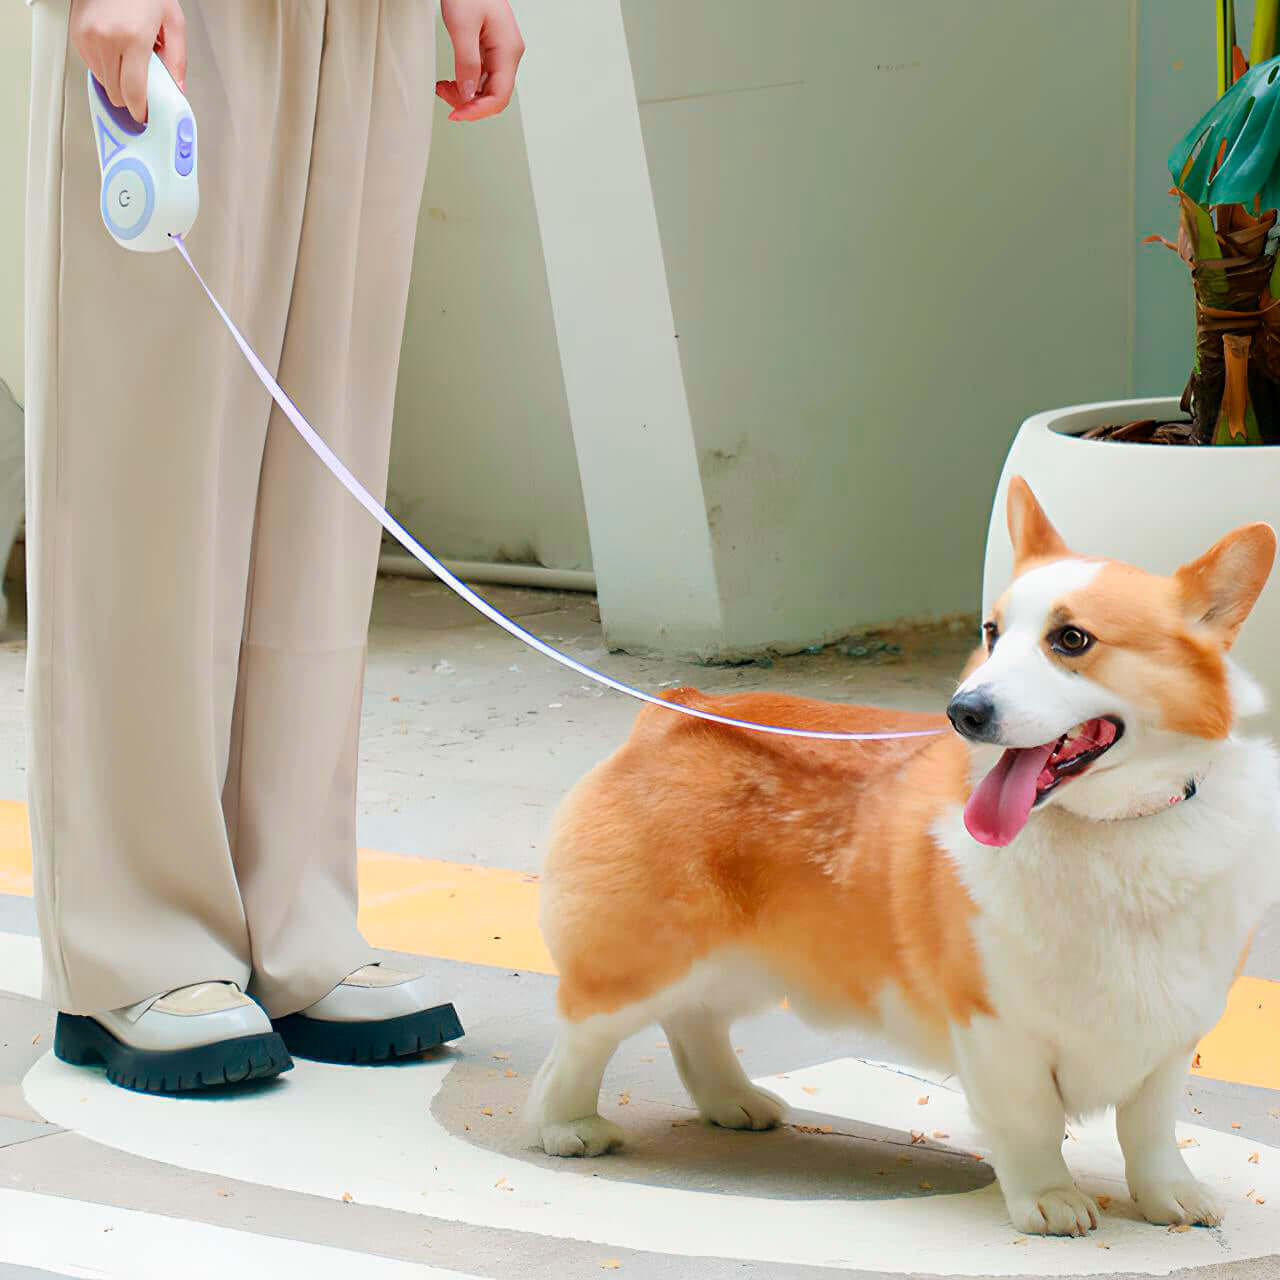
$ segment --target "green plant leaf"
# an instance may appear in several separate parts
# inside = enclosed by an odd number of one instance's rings
[[[1253,210],[1256,197],[1262,210],[1280,206],[1280,58],[1273,58],[1250,69],[1208,111],[1171,151],[1168,166],[1176,184],[1199,204],[1208,205],[1237,202]],[[1220,153],[1223,157],[1215,172],[1214,165]]]

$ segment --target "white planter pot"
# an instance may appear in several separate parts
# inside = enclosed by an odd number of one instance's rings
[[[1150,418],[1181,418],[1176,398],[1099,402],[1053,410],[1026,419],[1011,448],[1002,472],[989,526],[984,567],[983,608],[987,612],[1011,580],[1012,554],[1006,527],[1006,494],[1010,477],[1020,473],[1027,481],[1057,528],[1072,549],[1128,562],[1152,571],[1167,573],[1203,552],[1224,533],[1246,522],[1264,520],[1280,530],[1280,446],[1200,448],[1080,440],[1074,437],[1096,425]],[[1264,715],[1249,720],[1241,727],[1280,738],[1280,568],[1276,568],[1239,637],[1233,655],[1267,690],[1270,706]]]

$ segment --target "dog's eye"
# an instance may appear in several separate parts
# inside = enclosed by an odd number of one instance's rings
[[[1094,642],[1094,637],[1077,626],[1065,626],[1052,633],[1049,639],[1051,647],[1058,653],[1072,657],[1078,656],[1088,650]]]
[[[999,626],[993,621],[988,621],[983,624],[982,630],[988,653],[992,652],[999,637]]]

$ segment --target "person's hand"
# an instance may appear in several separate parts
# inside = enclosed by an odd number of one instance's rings
[[[517,23],[507,0],[441,0],[441,15],[454,47],[455,80],[437,82],[436,92],[452,109],[449,118],[455,121],[475,121],[498,114],[508,105],[514,89],[517,68],[525,48]]]
[[[186,53],[185,19],[178,0],[74,0],[70,21],[70,40],[115,107],[125,107],[139,124],[146,122],[149,57],[154,48],[180,88],[185,91]]]

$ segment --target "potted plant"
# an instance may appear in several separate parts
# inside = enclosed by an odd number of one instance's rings
[[[1219,99],[1169,155],[1180,214],[1177,242],[1156,239],[1176,251],[1192,272],[1195,300],[1195,359],[1182,397],[1078,405],[1034,415],[1023,424],[1006,459],[992,512],[985,557],[983,607],[988,610],[1011,579],[1011,556],[1004,515],[1009,478],[1024,475],[1072,548],[1167,572],[1195,557],[1226,531],[1247,521],[1264,520],[1280,529],[1280,227],[1280,58],[1276,57],[1279,0],[1257,0],[1249,63],[1236,43],[1233,0],[1217,0]],[[1267,691],[1271,706],[1253,725],[1280,739],[1280,585],[1271,582],[1236,644],[1236,656]]]

